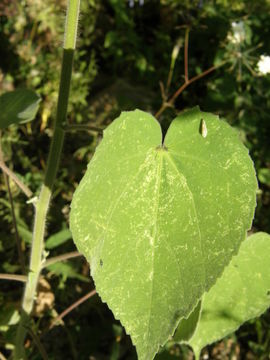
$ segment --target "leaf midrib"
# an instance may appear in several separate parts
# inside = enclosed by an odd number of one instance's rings
[[[188,191],[190,194],[192,201],[194,213],[198,231],[200,243],[200,248],[203,260],[203,268],[204,290],[206,287],[206,273],[205,260],[203,248],[202,243],[202,238],[201,231],[199,223],[198,215],[195,201],[193,195],[193,194],[189,187],[187,179],[184,174],[180,173],[177,167],[173,158],[168,151],[167,153],[166,151],[166,157],[168,160],[168,162],[172,167],[180,179],[183,178],[185,179],[186,187]]]
[[[161,176],[163,160],[163,156],[159,154],[159,159],[157,169],[157,174],[155,187],[156,187],[155,191],[157,192],[156,201],[154,211],[154,220],[155,218],[153,232],[152,234],[153,242],[152,248],[153,246],[152,264],[152,268],[151,270],[153,274],[152,275],[150,294],[150,301],[149,312],[147,330],[148,337],[147,344],[147,353],[149,350],[150,330],[150,326],[152,315],[153,292],[154,277],[155,275],[154,269],[155,251],[155,240],[158,232],[157,225],[157,219],[159,211],[160,195]]]

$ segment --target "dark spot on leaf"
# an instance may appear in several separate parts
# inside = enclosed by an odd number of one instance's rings
[[[103,261],[104,260],[100,259],[100,264],[101,268],[103,265]]]
[[[267,296],[270,296],[270,290],[267,291]]]

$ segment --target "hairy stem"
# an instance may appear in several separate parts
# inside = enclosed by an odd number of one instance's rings
[[[33,307],[40,272],[42,268],[43,258],[44,234],[46,218],[52,192],[53,186],[58,168],[62,150],[64,138],[64,128],[66,121],[67,109],[70,85],[72,71],[73,57],[75,48],[77,33],[77,27],[79,14],[80,0],[69,0],[66,17],[64,45],[59,92],[56,117],[54,123],[53,135],[51,143],[45,177],[36,205],[30,263],[29,272],[22,303],[22,310],[20,322],[17,331],[15,343],[14,360],[20,360],[25,358],[24,349],[24,342],[27,330],[29,318]]]

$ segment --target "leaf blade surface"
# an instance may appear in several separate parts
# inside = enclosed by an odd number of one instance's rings
[[[198,357],[201,349],[207,345],[219,340],[235,331],[245,322],[253,318],[260,316],[270,305],[270,275],[269,271],[270,265],[270,260],[269,256],[270,250],[270,235],[265,233],[257,233],[247,238],[242,244],[239,252],[237,256],[233,258],[231,263],[225,270],[222,276],[204,297],[201,316],[196,332],[189,342]]]
[[[0,96],[0,128],[3,129],[13,124],[20,124],[25,123],[34,119],[38,110],[41,99],[34,91],[27,89],[17,89],[17,90],[5,93]]]
[[[230,127],[211,115],[193,109],[176,118],[169,129],[163,146],[160,126],[152,116],[139,110],[124,113],[109,126],[73,198],[71,214],[71,228],[76,245],[91,264],[91,273],[95,281],[96,288],[103,301],[107,302],[117,319],[121,321],[137,349],[139,360],[152,360],[160,345],[164,344],[173,333],[181,318],[187,317],[191,312],[206,289],[211,287],[238,248],[252,220],[255,204],[256,179],[253,166],[247,152]],[[176,158],[175,153],[182,155],[188,152],[194,158],[199,150],[201,154],[207,145],[210,149],[208,153],[216,149],[211,144],[211,140],[200,133],[200,123],[203,115],[210,134],[220,121],[222,125],[217,129],[222,132],[227,142],[229,136],[243,157],[242,161],[249,170],[248,191],[250,198],[248,223],[241,222],[235,243],[225,243],[213,251],[207,245],[208,238],[214,234],[212,241],[217,242],[222,233],[215,224],[216,234],[212,226],[209,235],[206,230],[201,234],[208,215],[206,202],[201,205],[200,195],[194,195],[198,190],[197,177],[201,168],[195,161],[186,163]],[[221,262],[217,271],[211,273],[212,268],[206,266],[208,257],[217,264],[221,254],[226,249],[229,253]],[[210,180],[209,165],[205,171],[204,190]],[[211,202],[218,208],[215,191],[211,188]],[[219,196],[218,201],[222,200],[227,208],[231,198]],[[195,150],[188,146],[190,141],[198,144]],[[238,218],[242,219],[243,213],[238,206]],[[237,172],[242,172],[241,166],[236,164]],[[190,170],[194,166],[199,168],[197,172]],[[227,151],[227,161],[231,154]]]

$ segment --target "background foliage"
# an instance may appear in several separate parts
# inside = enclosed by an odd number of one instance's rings
[[[160,0],[129,1],[121,0],[83,0],[78,47],[75,60],[68,122],[72,125],[80,125],[80,129],[68,131],[47,225],[47,238],[58,233],[57,240],[50,238],[47,248],[52,256],[75,250],[68,229],[69,206],[73,193],[100,138],[101,131],[123,110],[138,108],[155,113],[162,103],[160,81],[166,86],[173,48],[179,45],[179,54],[176,59],[169,94],[173,94],[184,81],[184,47],[185,27],[190,26],[189,55],[189,72],[191,77],[225,60],[226,64],[207,76],[189,86],[177,100],[174,108],[167,109],[160,117],[165,130],[173,116],[183,109],[198,104],[202,110],[216,113],[226,118],[229,123],[238,129],[254,161],[258,175],[260,188],[253,232],[260,230],[270,232],[270,149],[269,145],[270,123],[270,76],[261,72],[258,63],[261,56],[270,54],[269,0],[196,0],[192,1]],[[42,100],[36,121],[20,126],[13,126],[2,132],[2,149],[5,162],[34,192],[40,189],[51,133],[50,127],[54,117],[60,69],[65,1],[17,0],[3,0],[0,5],[0,94],[19,87],[27,87],[37,91]],[[62,325],[49,329],[51,320],[76,300],[93,288],[93,283],[88,277],[88,265],[80,258],[49,267],[40,285],[39,302],[32,327],[41,340],[50,359],[136,359],[135,351],[120,325],[96,295],[67,316]],[[269,312],[259,319],[251,321],[225,340],[206,349],[203,356],[214,359],[269,359],[270,345]],[[0,191],[0,273],[21,273],[18,258],[6,185],[1,176]],[[1,280],[0,301],[0,347],[5,356],[9,354],[18,317],[18,309],[22,291],[22,285]],[[33,213],[15,184],[11,182],[19,233],[24,243],[26,259],[29,254]],[[188,348],[170,347],[169,343],[166,350],[159,358],[193,358]],[[30,359],[40,359],[41,355],[30,335],[27,343]]]

